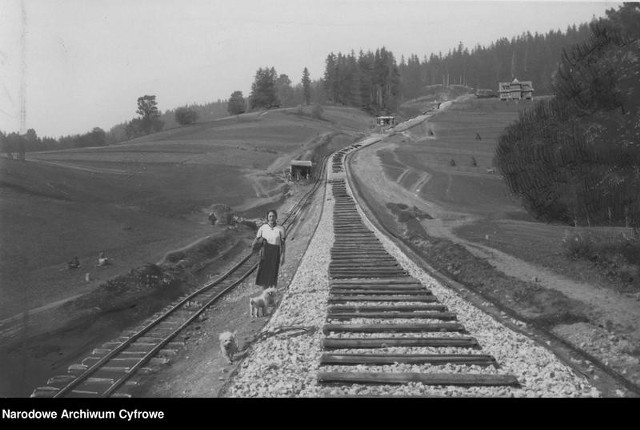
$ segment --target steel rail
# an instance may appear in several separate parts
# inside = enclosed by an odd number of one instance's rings
[[[54,398],[63,397],[69,393],[101,368],[128,348],[136,341],[168,319],[173,313],[195,298],[207,292],[238,271],[255,254],[252,252],[243,258],[223,275],[184,297],[159,316],[154,319],[100,359],[63,387],[56,391]],[[113,393],[156,355],[165,346],[227,292],[238,285],[257,269],[259,263],[256,263],[237,280],[217,293],[204,304],[199,310],[189,317],[150,350],[120,378],[115,381],[102,393],[100,397],[108,397]],[[289,211],[282,224],[287,233],[295,223],[302,211],[322,184],[326,171],[326,161],[331,155],[327,155],[321,158],[321,170],[313,185],[296,203]]]
[[[471,386],[520,386],[517,377],[509,374],[478,373],[473,370],[461,373],[448,371],[442,373],[422,372],[394,372],[382,371],[379,366],[403,362],[424,363],[432,365],[444,365],[471,366],[480,364],[500,367],[492,356],[473,354],[458,355],[434,354],[395,354],[388,351],[388,347],[449,348],[482,349],[475,337],[460,335],[468,332],[463,325],[455,322],[432,322],[457,320],[456,312],[447,311],[429,289],[406,272],[395,258],[385,248],[375,232],[365,224],[361,213],[365,214],[351,190],[348,159],[361,146],[341,149],[332,159],[334,173],[342,174],[331,181],[335,203],[333,212],[335,237],[328,269],[330,284],[326,320],[323,330],[324,338],[321,346],[325,351],[320,360],[319,366],[339,365],[338,371],[320,370],[316,378],[319,384],[345,385],[358,384],[407,384],[418,382],[426,385]],[[361,349],[379,350],[376,357],[359,353]],[[450,333],[446,336],[438,337],[423,335],[441,331]],[[390,321],[398,318],[417,321],[398,324]],[[344,365],[363,365],[367,367],[344,370]],[[350,336],[344,337],[345,333],[356,334],[361,333],[361,337]],[[339,355],[330,351],[336,349],[344,351]],[[336,307],[337,303],[352,303]],[[388,333],[403,333],[389,337]],[[398,308],[394,303],[405,303]]]

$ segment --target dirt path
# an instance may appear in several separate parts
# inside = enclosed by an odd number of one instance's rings
[[[572,299],[588,305],[593,320],[599,321],[604,325],[614,324],[628,336],[640,342],[640,303],[613,291],[569,279],[542,267],[525,261],[491,247],[466,240],[455,235],[451,230],[469,221],[459,221],[445,225],[441,220],[435,219],[421,221],[430,234],[434,236],[448,239],[462,245],[475,256],[484,259],[497,269],[506,274],[527,281],[533,281],[539,283],[542,287],[559,291]]]
[[[609,375],[616,372],[628,381],[640,384],[640,359],[638,355],[640,340],[640,301],[596,284],[575,281],[550,270],[483,244],[472,242],[456,235],[456,228],[479,221],[476,215],[448,210],[436,203],[424,200],[414,189],[413,183],[408,190],[395,180],[386,176],[382,162],[376,153],[382,150],[390,151],[397,145],[383,140],[374,145],[358,152],[352,156],[350,165],[354,174],[377,202],[378,206],[385,207],[387,203],[401,203],[415,207],[435,218],[419,220],[429,236],[449,241],[451,249],[456,245],[464,247],[470,254],[469,258],[475,258],[492,266],[495,270],[494,277],[505,280],[502,285],[505,301],[498,289],[493,293],[493,299],[518,313],[522,305],[512,302],[508,279],[517,279],[529,285],[538,285],[545,290],[560,293],[565,297],[563,304],[568,309],[579,309],[587,321],[573,322],[551,322],[543,331],[554,335],[590,356],[584,371],[590,372],[596,383],[598,377],[594,373],[594,365],[600,368],[606,368]],[[603,381],[599,386],[609,396],[636,396],[619,385]],[[545,294],[537,295],[542,302],[531,302],[536,306],[542,306],[543,312],[553,312],[557,295],[548,296],[550,301],[545,303]],[[467,263],[468,258],[462,257],[458,260],[456,252],[452,249],[450,263],[454,266]],[[561,318],[562,314],[549,315]],[[429,182],[423,180],[422,187]]]

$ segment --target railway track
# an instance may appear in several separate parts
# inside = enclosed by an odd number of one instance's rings
[[[517,377],[507,374],[456,371],[459,366],[499,367],[497,360],[491,355],[483,354],[481,344],[457,320],[455,312],[447,309],[427,287],[405,272],[396,259],[387,252],[378,238],[363,222],[356,203],[347,191],[347,185],[343,176],[345,155],[358,146],[351,146],[335,153],[332,160],[332,171],[335,177],[331,182],[334,201],[333,223],[335,240],[332,248],[329,268],[330,288],[320,363],[317,382],[324,385],[381,384],[406,384],[418,382],[427,385],[450,386],[520,386]],[[428,372],[389,372],[384,366],[398,364],[428,366]],[[460,353],[437,353],[423,354],[407,353],[407,348],[428,348],[432,350],[464,350]]]
[[[318,386],[345,388],[353,386],[419,384],[441,387],[474,387],[519,388],[518,377],[500,370],[501,364],[494,356],[483,351],[481,342],[458,319],[455,309],[449,309],[426,285],[406,272],[398,260],[385,249],[377,234],[367,226],[346,182],[345,156],[363,145],[354,144],[331,155],[331,178],[326,181],[332,192],[334,238],[327,272],[329,287],[326,311],[322,324],[321,352],[315,378]],[[182,346],[176,337],[220,296],[246,278],[257,266],[250,254],[225,275],[194,293],[165,311],[153,321],[96,350],[80,364],[69,367],[69,374],[52,378],[46,387],[35,389],[33,397],[98,396],[127,396],[125,387],[136,372],[150,372],[166,363]],[[288,231],[308,200],[306,195],[290,212],[284,223]],[[319,179],[308,194],[309,198],[325,181]],[[322,164],[324,177],[326,159]]]
[[[219,300],[224,294],[243,282],[259,266],[258,256],[249,253],[226,273],[173,303],[139,326],[125,332],[119,337],[96,348],[80,362],[69,366],[67,373],[50,378],[45,386],[36,387],[30,397],[131,397],[127,390],[136,384],[132,381],[133,376],[153,372],[168,364],[184,345],[183,341],[178,340],[180,335],[192,324],[199,321],[204,311]],[[294,226],[303,210],[324,183],[327,155],[319,164],[321,171],[317,174],[315,183],[288,212],[283,224],[287,232]]]

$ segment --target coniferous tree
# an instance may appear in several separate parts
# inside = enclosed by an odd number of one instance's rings
[[[310,106],[311,98],[311,84],[310,75],[308,70],[306,66],[303,71],[302,78],[303,96],[304,104],[308,106],[309,104]]]
[[[273,67],[269,68],[265,67],[264,69],[260,68],[256,73],[254,83],[253,81],[250,97],[250,108],[253,109],[265,108],[267,109],[279,106],[279,101],[277,96],[276,83],[277,75],[275,70]]]
[[[564,51],[560,58],[553,84],[556,95],[554,99],[536,104],[534,108],[523,112],[517,122],[509,126],[499,139],[494,162],[512,191],[521,196],[525,205],[533,215],[546,220],[563,221],[577,225],[617,224],[640,229],[640,172],[637,167],[640,163],[640,124],[637,120],[640,114],[640,84],[637,77],[640,73],[640,65],[637,54],[640,50],[640,35],[638,21],[640,14],[640,4],[625,4],[618,10],[607,11],[607,17],[590,24],[591,37]],[[560,37],[555,33],[549,33],[549,41]]]
[[[277,98],[281,107],[293,106],[293,100],[294,98],[293,89],[291,86],[291,81],[286,74],[281,74],[276,80],[276,90]]]
[[[358,65],[360,80],[359,79],[360,86],[359,90],[361,103],[361,107],[367,110],[371,110],[373,98],[373,79],[372,75],[373,67],[373,55],[370,51],[366,54],[360,51],[357,65]]]
[[[338,98],[337,93],[337,79],[336,75],[337,71],[336,56],[331,52],[327,57],[325,61],[325,70],[323,82],[323,85],[327,95],[327,98],[332,102],[336,103]]]

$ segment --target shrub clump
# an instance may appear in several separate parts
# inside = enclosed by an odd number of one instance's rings
[[[563,235],[562,246],[566,255],[571,258],[590,261],[603,270],[607,276],[615,276],[625,282],[632,282],[640,287],[640,239],[636,237],[628,237],[611,233],[583,230],[567,231]]]
[[[170,273],[165,273],[160,266],[150,263],[145,264],[145,265],[133,270],[131,274],[133,281],[138,285],[148,288],[154,288],[168,286],[173,282],[173,278]]]
[[[165,261],[175,264],[184,259],[185,259],[186,255],[185,252],[181,251],[172,251],[167,254],[165,258]]]
[[[387,208],[397,217],[398,221],[402,223],[406,223],[413,219],[433,219],[429,214],[424,212],[418,208],[414,205],[410,210],[407,204],[399,203],[387,203]]]
[[[318,119],[322,120],[323,118],[324,109],[322,107],[319,103],[315,103],[312,108],[311,115],[314,119]]]
[[[228,205],[222,204],[214,204],[211,208],[208,218],[209,222],[213,225],[230,225],[233,221],[233,213],[231,209]]]

